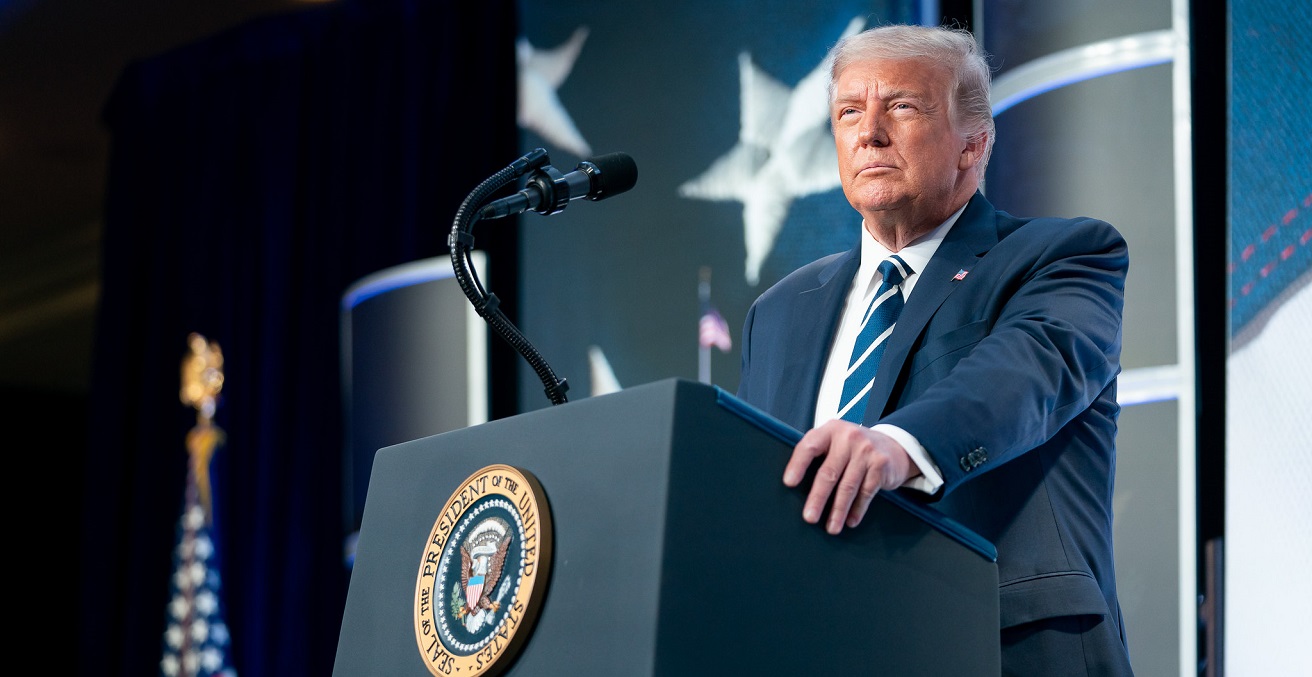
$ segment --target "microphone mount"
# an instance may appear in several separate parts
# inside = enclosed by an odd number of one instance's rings
[[[529,363],[544,385],[546,394],[553,405],[566,403],[567,380],[558,377],[535,347],[505,315],[500,308],[498,298],[484,289],[473,268],[470,253],[473,247],[472,226],[483,216],[480,212],[491,196],[506,185],[528,172],[538,170],[550,170],[560,173],[549,165],[549,157],[544,149],[536,148],[482,182],[469,194],[458,209],[448,240],[455,278],[478,314]]]
[[[544,215],[554,214],[563,210],[569,202],[571,191],[565,175],[554,167],[548,164],[534,172],[528,182],[530,187],[539,191],[550,199],[537,206],[537,210]]]

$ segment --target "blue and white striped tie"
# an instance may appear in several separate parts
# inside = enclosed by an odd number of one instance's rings
[[[866,406],[866,401],[875,377],[879,363],[904,303],[899,284],[914,271],[899,257],[894,255],[880,263],[878,270],[882,277],[882,282],[863,318],[862,325],[854,345],[840,400],[839,417],[850,422],[861,423]]]

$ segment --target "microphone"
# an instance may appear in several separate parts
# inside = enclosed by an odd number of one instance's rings
[[[628,154],[616,152],[598,156],[580,162],[574,171],[564,174],[548,164],[534,171],[530,176],[525,188],[514,195],[491,202],[478,212],[481,219],[494,219],[534,210],[544,215],[551,215],[562,211],[570,200],[581,198],[597,201],[630,190],[637,182],[637,169],[634,161]]]

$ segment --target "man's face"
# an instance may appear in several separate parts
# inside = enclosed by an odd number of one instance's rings
[[[974,191],[973,174],[966,178],[964,170],[977,163],[978,155],[952,122],[949,96],[950,74],[946,67],[924,59],[858,61],[843,69],[835,83],[831,114],[842,187],[849,202],[867,219],[878,218],[878,213],[896,209],[898,214],[943,219],[961,204],[958,199],[963,193],[967,199]]]

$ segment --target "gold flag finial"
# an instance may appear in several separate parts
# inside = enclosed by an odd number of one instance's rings
[[[198,413],[198,418],[211,419],[214,414],[218,397],[223,385],[223,356],[219,345],[208,341],[202,334],[192,332],[188,337],[189,353],[183,360],[181,372],[182,385],[180,395],[182,402],[195,408]]]
[[[207,340],[202,334],[192,332],[188,337],[189,352],[183,360],[181,368],[181,384],[180,397],[182,402],[197,410],[197,425],[187,433],[186,444],[190,458],[190,469],[207,522],[211,514],[209,463],[216,447],[223,441],[223,431],[212,423],[223,382],[223,354],[218,344]]]

